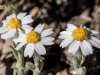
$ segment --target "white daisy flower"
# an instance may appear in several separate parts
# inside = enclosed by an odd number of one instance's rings
[[[32,57],[32,56],[34,52],[34,49],[39,55],[43,55],[46,54],[46,51],[43,45],[51,45],[55,43],[51,41],[54,41],[54,38],[50,37],[46,37],[49,35],[53,33],[52,29],[49,29],[43,30],[44,27],[45,26],[40,24],[32,31],[33,30],[27,31],[28,32],[24,34],[20,32],[19,38],[12,40],[15,42],[20,42],[20,44],[14,49],[19,50],[23,45],[27,44],[24,52],[24,56],[26,57],[27,56]]]
[[[32,30],[33,28],[27,24],[29,24],[29,23],[33,22],[32,16],[30,15],[28,15],[26,16],[27,13],[20,13],[17,15],[13,14],[6,17],[6,20],[1,21],[3,22],[3,26],[1,28],[0,26],[0,30],[1,38],[4,39],[13,38],[17,36],[18,36],[20,30],[21,31],[25,31],[25,33],[28,29]]]
[[[67,24],[68,29],[67,27],[66,31],[64,31],[60,32],[60,36],[57,38],[64,39],[61,43],[60,45],[63,49],[64,47],[69,45],[68,52],[69,53],[75,54],[79,48],[80,46],[81,52],[82,52],[84,56],[91,54],[93,54],[93,50],[91,45],[96,46],[94,47],[100,48],[100,40],[93,36],[91,35],[96,34],[97,34],[97,32],[89,29],[89,28],[84,27],[86,26],[82,26],[79,28],[72,24]]]

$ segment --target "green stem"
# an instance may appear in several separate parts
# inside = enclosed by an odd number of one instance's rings
[[[17,75],[26,75],[28,71],[29,70],[25,68],[24,61],[24,47],[23,47],[18,51],[17,52],[17,62],[15,67],[16,69]]]
[[[78,52],[76,54],[71,57],[67,57],[68,63],[69,63],[71,67],[73,67],[77,74],[81,73],[79,74],[84,75],[86,74],[86,68],[84,67],[82,67],[82,65],[85,60],[85,58],[81,51],[82,50],[78,50]]]
[[[40,73],[44,65],[43,60],[45,59],[43,57],[39,55],[35,52],[33,56],[34,60],[33,58],[34,62],[35,69],[33,71],[33,75],[40,75]]]
[[[17,75],[15,74],[17,73],[15,69],[14,68],[13,75]]]
[[[18,53],[18,66],[23,68],[24,66],[24,55],[19,52]]]
[[[15,47],[10,46],[11,49],[14,56],[16,60],[19,58],[17,57],[18,55],[17,51],[13,48]]]
[[[18,57],[16,66],[18,70],[17,74],[20,75],[25,75],[24,72],[24,60],[23,49],[22,49],[18,51]]]

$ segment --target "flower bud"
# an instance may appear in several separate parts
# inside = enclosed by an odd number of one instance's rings
[[[77,72],[77,74],[82,75],[86,75],[86,68],[84,67],[82,67],[76,70]]]

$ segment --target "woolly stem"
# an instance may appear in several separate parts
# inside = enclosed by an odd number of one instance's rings
[[[86,68],[84,67],[82,67],[83,62],[85,61],[85,57],[84,56],[80,50],[78,50],[78,52],[74,55],[71,57],[67,57],[68,62],[73,69],[74,67],[74,69],[76,72],[76,74],[85,75],[86,75]]]

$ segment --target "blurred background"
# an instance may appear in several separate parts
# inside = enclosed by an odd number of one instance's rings
[[[83,24],[85,25],[91,29],[98,31],[99,33],[100,34],[100,0],[0,0],[0,7],[3,5],[2,9],[0,9],[0,19],[1,21],[5,19],[6,17],[7,16],[13,13],[15,13],[17,14],[21,12],[26,12],[29,14],[31,14],[34,20],[35,21],[31,24],[34,28],[35,27],[40,23],[42,23],[45,25],[45,29],[48,28],[53,28],[54,33],[51,36],[55,38],[55,44],[51,46],[45,46],[47,51],[46,52],[48,53],[43,56],[45,58],[44,63],[44,67],[41,73],[41,75],[64,75],[65,72],[71,72],[69,71],[73,69],[67,64],[67,60],[66,57],[72,55],[67,53],[67,47],[63,49],[62,50],[59,46],[62,40],[58,40],[59,32],[65,30],[67,26],[67,23],[71,23],[76,25],[77,26],[81,25],[79,24]],[[0,75],[13,75],[13,69],[16,62],[15,58],[14,58],[10,48],[10,47],[8,46],[13,44],[11,40],[9,39],[6,41],[0,39]],[[87,70],[87,75],[100,75],[100,49],[93,47],[94,51],[94,54],[90,55],[87,56],[83,66],[86,66]],[[34,59],[25,58],[26,61],[32,61]],[[30,72],[26,75],[32,75],[31,71],[28,71]],[[99,39],[100,37],[100,35],[96,35]],[[0,25],[2,24],[0,21]]]

